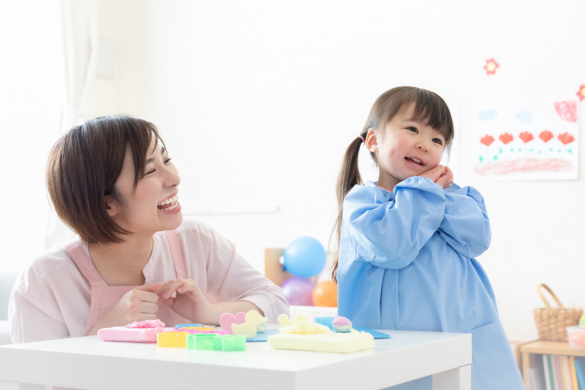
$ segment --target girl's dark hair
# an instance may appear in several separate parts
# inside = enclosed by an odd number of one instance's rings
[[[145,159],[154,136],[155,148],[159,141],[164,145],[155,126],[151,123],[144,120],[125,116],[108,116],[94,119],[73,128],[56,142],[49,153],[46,170],[46,182],[49,195],[55,210],[62,221],[76,232],[88,244],[100,244],[124,242],[122,236],[132,233],[121,227],[111,219],[106,210],[106,197],[110,197],[119,202],[123,202],[116,188],[115,184],[121,172],[127,148],[131,151],[135,168],[134,179],[134,189],[144,173]]]
[[[446,148],[449,152],[454,133],[452,118],[447,105],[443,99],[435,93],[421,88],[403,86],[390,89],[379,96],[373,105],[366,122],[358,137],[351,142],[345,153],[338,178],[336,191],[338,203],[338,214],[333,231],[336,235],[337,248],[332,267],[332,278],[336,282],[339,257],[339,245],[341,234],[341,226],[344,200],[347,194],[355,185],[363,183],[358,167],[358,158],[361,145],[367,136],[369,129],[377,129],[382,130],[391,119],[403,110],[414,104],[414,110],[413,119],[422,122],[440,132],[445,138]],[[372,157],[376,162],[376,155],[371,152]]]

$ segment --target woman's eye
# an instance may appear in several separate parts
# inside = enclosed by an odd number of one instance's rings
[[[157,170],[153,169],[145,173],[145,177],[147,175],[149,175],[155,172]]]
[[[165,164],[169,163],[169,162],[173,159],[169,157],[166,161],[165,159]]]

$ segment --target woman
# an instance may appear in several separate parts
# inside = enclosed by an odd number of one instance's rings
[[[193,220],[183,220],[178,195],[180,177],[155,126],[144,120],[123,116],[96,118],[72,129],[53,146],[48,159],[46,176],[50,198],[59,217],[79,235],[76,239],[42,254],[26,267],[13,288],[9,308],[12,341],[16,343],[96,334],[100,328],[125,325],[133,322],[159,318],[168,326],[183,323],[219,324],[219,317],[226,312],[235,313],[257,310],[273,323],[281,313],[288,313],[288,304],[280,288],[264,277],[237,254],[234,245],[208,226]]]

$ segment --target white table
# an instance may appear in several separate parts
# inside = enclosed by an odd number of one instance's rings
[[[226,352],[160,348],[153,344],[102,342],[95,336],[0,346],[0,381],[19,382],[21,389],[43,389],[42,384],[85,389],[231,389],[277,389],[281,390],[306,389],[378,389],[431,375],[433,375],[433,390],[469,390],[471,386],[471,334],[401,331],[385,331],[391,335],[391,339],[375,339],[375,349],[348,354],[341,354],[280,350],[275,350],[265,342],[248,342],[246,352]]]

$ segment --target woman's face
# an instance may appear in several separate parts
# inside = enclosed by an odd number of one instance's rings
[[[120,203],[114,200],[110,202],[108,212],[118,225],[136,235],[151,235],[159,231],[176,229],[182,222],[181,206],[178,201],[178,186],[181,181],[178,172],[160,141],[154,148],[155,142],[153,137],[146,159],[143,178],[139,178],[136,188],[134,188],[134,164],[130,148],[126,148],[126,153],[121,173],[116,182],[116,187],[121,199]]]

